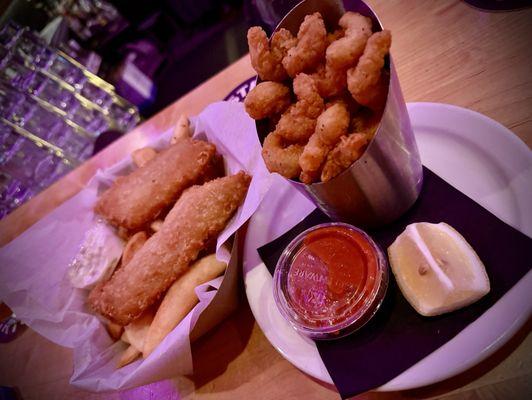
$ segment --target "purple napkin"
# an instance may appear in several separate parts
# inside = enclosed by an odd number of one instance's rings
[[[448,223],[460,232],[475,250],[485,265],[491,284],[491,292],[474,305],[437,317],[423,317],[414,310],[402,295],[391,273],[389,286],[385,300],[376,316],[365,326],[350,336],[332,341],[316,341],[317,347],[324,363],[342,398],[350,397],[383,385],[443,345],[481,315],[497,301],[528,272],[532,263],[532,239],[506,224],[462,193],[457,190],[429,170],[424,167],[424,186],[419,198],[412,208],[397,221],[383,228],[368,232],[385,252],[388,247],[408,224],[416,222]],[[259,254],[272,274],[283,250],[295,236],[311,226],[330,221],[321,211],[315,210],[300,223],[279,238],[258,249]]]

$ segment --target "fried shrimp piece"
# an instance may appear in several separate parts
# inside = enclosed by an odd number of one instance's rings
[[[346,70],[333,68],[328,64],[323,64],[317,67],[316,72],[311,75],[317,87],[319,93],[321,97],[326,98],[332,97],[340,95],[345,88],[347,79]]]
[[[182,140],[160,152],[143,166],[135,170],[127,176],[119,177],[108,190],[101,195],[95,206],[95,212],[99,214],[114,226],[122,227],[133,231],[142,228],[147,225],[173,204],[185,189],[203,179],[211,161],[215,157],[216,147],[212,144],[187,138]]]
[[[364,52],[356,66],[348,70],[347,77],[348,88],[354,99],[359,103],[372,109],[377,110],[382,107],[386,99],[388,82],[387,74],[382,72],[385,60],[384,60],[389,51],[391,43],[391,33],[387,29],[372,35],[367,42]]]
[[[358,133],[363,133],[367,135],[370,140],[373,137],[379,125],[383,113],[373,112],[367,108],[361,110],[355,114],[352,118],[350,126],[350,131]]]
[[[363,93],[359,93],[358,99],[364,102],[367,107],[377,112],[381,112],[383,109],[386,103],[388,93],[389,81],[389,75],[388,71],[383,71],[376,85],[370,88]]]
[[[338,29],[333,32],[329,33],[327,33],[327,42],[329,46],[332,42],[333,42],[343,37],[344,35],[344,30],[342,29]]]
[[[275,129],[277,135],[290,142],[305,142],[313,133],[315,128],[316,120],[323,110],[324,106],[324,102],[322,98],[319,94],[314,80],[308,75],[304,73],[300,73],[296,77],[293,82],[294,91],[298,100],[282,115]]]
[[[191,187],[181,196],[167,216],[160,230],[152,235],[127,264],[123,266],[104,284],[96,286],[91,292],[88,299],[89,304],[93,309],[116,323],[125,326],[138,317],[150,306],[155,303],[177,278],[184,274],[208,241],[219,234],[245,198],[251,178],[242,171],[235,175],[216,179],[199,186]]]
[[[332,68],[339,70],[344,70],[355,65],[360,57],[363,53],[366,43],[372,32],[372,23],[371,19],[354,12],[347,12],[339,19],[339,24],[345,31],[345,35],[331,43],[326,50],[326,62]]]
[[[284,112],[289,107],[291,100],[290,95],[290,91],[288,87],[280,83],[269,81],[260,83],[248,93],[244,101],[245,108],[250,117],[256,120],[262,119],[270,116]]]
[[[324,22],[319,12],[306,16],[303,22],[300,26],[297,37],[297,44],[288,51],[287,55],[283,58],[282,63],[286,71],[290,77],[295,77],[298,73],[313,70],[323,58],[328,44],[327,39],[327,34]]]
[[[300,176],[300,180],[305,183],[311,183],[316,180],[319,175],[319,171],[329,152],[346,132],[349,126],[350,118],[349,112],[345,103],[338,101],[328,108],[318,117],[315,131],[304,148],[303,152],[299,159],[299,164],[302,170]]]
[[[323,182],[327,182],[338,175],[346,169],[363,154],[364,151],[369,140],[367,135],[363,133],[354,133],[347,136],[343,136],[338,143],[328,154],[321,173],[321,179]]]
[[[262,80],[276,81],[279,82],[287,78],[287,74],[283,66],[282,61],[289,49],[296,45],[296,40],[289,31],[285,29],[281,29],[273,34],[271,44],[269,43],[265,31],[260,27],[256,26],[250,28],[247,35],[249,50],[252,66]]]
[[[269,134],[265,139],[263,144],[262,155],[266,165],[269,171],[278,173],[289,179],[297,178],[301,171],[299,164],[299,158],[303,151],[303,146],[298,144],[292,144],[286,145],[280,135],[275,131]]]
[[[280,28],[279,30],[273,33],[271,42],[271,46],[274,52],[282,54],[281,62],[287,54],[290,49],[296,46],[297,42],[297,38],[293,36],[291,32],[284,28]]]

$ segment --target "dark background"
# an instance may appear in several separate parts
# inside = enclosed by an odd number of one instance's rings
[[[296,4],[297,0],[157,0],[143,1],[107,0],[120,14],[115,20],[103,22],[90,38],[82,37],[65,21],[55,34],[52,46],[57,47],[71,39],[75,40],[83,49],[97,53],[103,59],[97,74],[115,85],[118,93],[139,107],[142,117],[148,118],[247,53],[246,32],[250,25],[261,24],[268,32],[277,21],[277,17],[270,14],[273,6],[282,13]],[[69,8],[70,1],[0,0],[0,25],[10,20],[39,32],[56,17],[74,14],[73,7]],[[155,92],[151,99],[139,99],[121,87],[118,75],[131,53],[135,53],[135,64],[153,83]],[[95,2],[77,0],[76,5]]]

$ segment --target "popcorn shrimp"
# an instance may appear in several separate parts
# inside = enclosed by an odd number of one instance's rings
[[[307,74],[301,73],[296,76],[293,82],[294,91],[298,100],[295,104],[290,107],[281,117],[275,128],[276,133],[283,138],[291,142],[300,142],[305,141],[313,134],[316,123],[316,118],[322,113],[324,106],[324,102],[322,98],[319,94],[314,80]]]
[[[333,148],[343,135],[345,135],[349,126],[350,115],[345,103],[338,101],[328,108],[318,117],[315,131],[310,138],[299,159],[299,164],[301,168],[302,172],[300,176],[300,180],[305,183],[311,183],[318,177],[318,172],[324,161],[329,151]]]
[[[287,78],[287,74],[283,66],[282,61],[291,47],[295,46],[296,40],[287,29],[281,29],[272,36],[271,45],[268,41],[266,34],[262,28],[257,26],[249,28],[247,35],[251,64],[262,80],[275,81],[280,82]]]
[[[245,108],[247,112],[253,119],[258,120],[284,112],[289,106],[291,101],[289,88],[280,83],[270,81],[266,81],[258,84],[246,97],[244,101]]]
[[[318,91],[321,97],[326,98],[336,96],[342,93],[346,86],[347,75],[346,74],[346,70],[332,68],[329,64],[321,65],[318,68],[315,73],[311,74],[316,84]]]
[[[355,65],[360,57],[363,53],[366,43],[372,32],[372,23],[371,19],[354,12],[347,12],[339,19],[339,25],[345,29],[345,36],[332,42],[328,47],[326,51],[326,62],[333,68],[339,70],[344,70]]]
[[[282,63],[286,71],[290,77],[295,77],[298,73],[308,71],[313,69],[319,64],[323,57],[328,44],[327,39],[327,34],[323,19],[319,13],[315,13],[306,16],[300,27],[297,37],[297,44],[288,51],[287,55],[283,58]]]
[[[265,139],[263,144],[262,155],[269,172],[276,172],[290,179],[297,177],[301,171],[299,164],[299,158],[303,150],[303,146],[298,144],[291,144],[286,146],[279,134],[275,131],[272,131]]]
[[[335,147],[328,154],[321,173],[321,179],[323,182],[327,182],[338,175],[346,169],[362,155],[369,140],[367,135],[363,133],[354,133],[347,136],[343,136]]]
[[[387,29],[372,35],[367,42],[364,52],[355,68],[349,69],[347,73],[347,80],[348,88],[354,99],[359,103],[372,109],[377,110],[383,106],[386,99],[388,82],[387,75],[382,73],[386,54],[388,54],[391,43],[391,33]]]

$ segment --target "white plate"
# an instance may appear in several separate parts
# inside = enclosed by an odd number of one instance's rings
[[[532,153],[524,143],[505,127],[481,114],[455,106],[433,103],[409,103],[408,109],[423,163],[434,172],[507,223],[532,237]],[[312,204],[277,175],[271,189],[250,222],[244,249],[244,275],[247,297],[256,320],[270,342],[287,360],[306,373],[324,382],[333,383],[313,342],[297,334],[278,312],[273,300],[271,275],[260,259],[256,249],[277,237],[299,222],[315,208]],[[532,271],[484,314],[446,344],[377,390],[384,391],[405,390],[427,385],[446,379],[467,369],[486,358],[506,342],[524,323],[531,314]]]

